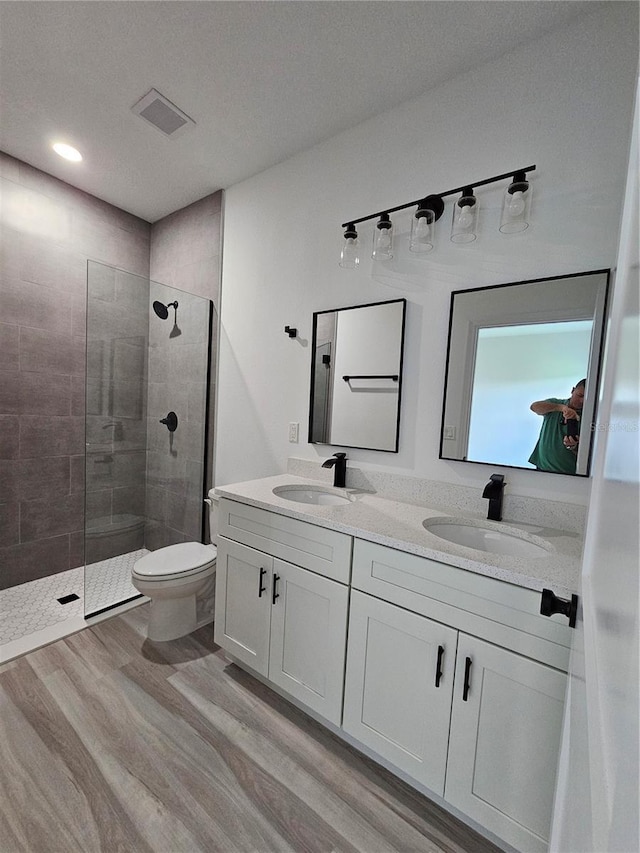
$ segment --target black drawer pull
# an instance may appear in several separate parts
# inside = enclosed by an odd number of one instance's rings
[[[263,580],[266,574],[267,574],[267,570],[263,568],[260,568],[259,585],[258,597],[260,598],[265,591],[266,593],[266,586],[263,585]]]
[[[550,589],[544,588],[542,592],[540,610],[540,614],[549,617],[555,614],[561,614],[566,616],[569,620],[569,627],[575,628],[577,615],[578,600],[578,596],[573,594],[570,600],[557,597]]]
[[[275,604],[277,598],[279,598],[279,594],[277,591],[277,585],[280,578],[279,574],[274,574],[273,579],[272,603]]]
[[[440,685],[440,681],[443,673],[442,670],[442,663],[445,649],[443,645],[439,645],[438,650],[435,681],[435,686],[437,689]]]
[[[470,657],[466,657],[465,666],[464,684],[463,689],[463,694],[462,698],[465,703],[468,699],[468,696],[470,688],[470,673],[472,664],[472,660]]]

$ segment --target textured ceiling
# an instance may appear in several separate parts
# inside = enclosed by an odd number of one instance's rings
[[[407,2],[403,0],[314,2],[280,0],[251,2],[193,2],[134,2],[0,2],[0,149],[151,222],[209,193],[242,180],[449,79],[602,5],[594,2],[539,0],[488,2],[473,0]],[[154,87],[194,119],[197,125],[175,139],[167,138],[131,112],[132,104]],[[57,138],[77,146],[85,156],[82,164],[68,164],[52,152],[48,144]]]

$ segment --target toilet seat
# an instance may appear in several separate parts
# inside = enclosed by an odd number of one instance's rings
[[[206,545],[196,542],[186,542],[162,548],[146,555],[135,563],[131,575],[141,581],[166,582],[197,577],[210,571],[215,565],[217,549],[214,545]]]

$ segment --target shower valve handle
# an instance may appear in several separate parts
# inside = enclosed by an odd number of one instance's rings
[[[176,413],[172,411],[170,411],[167,416],[159,421],[161,423],[167,426],[167,428],[170,432],[174,432],[177,428],[178,424],[178,419]]]

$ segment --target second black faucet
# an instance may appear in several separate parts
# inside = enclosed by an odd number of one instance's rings
[[[334,467],[334,487],[344,488],[346,484],[346,467],[347,457],[345,452],[338,452],[321,464],[323,468],[327,468]]]
[[[498,474],[492,474],[489,482],[485,487],[483,491],[482,498],[489,498],[489,505],[487,518],[491,520],[502,521],[502,508],[504,488],[505,484],[504,479],[504,475]]]

